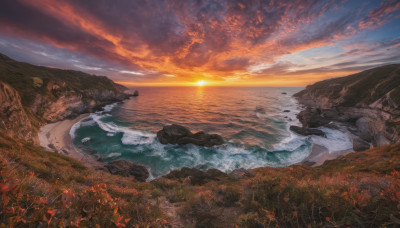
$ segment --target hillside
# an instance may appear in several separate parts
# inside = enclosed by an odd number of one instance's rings
[[[376,146],[384,145],[400,141],[400,64],[394,64],[380,67],[368,70],[349,76],[322,81],[306,87],[306,89],[296,94],[295,95],[302,104],[306,105],[308,109],[299,114],[299,118],[303,125],[309,127],[319,127],[331,121],[337,121],[351,125],[358,129],[353,132],[363,140]]]
[[[362,152],[350,154],[328,162],[318,168],[296,165],[284,168],[260,168],[229,175],[212,169],[206,172],[194,169],[182,169],[150,182],[138,182],[131,178],[117,176],[86,168],[80,162],[56,153],[46,151],[41,148],[0,134],[0,178],[1,204],[0,223],[12,227],[21,227],[25,224],[36,226],[105,227],[222,227],[261,227],[270,226],[293,227],[331,227],[336,226],[359,227],[377,227],[384,224],[388,226],[400,225],[400,144],[377,148]]]
[[[27,140],[34,141],[35,134],[39,127],[44,123],[70,118],[86,112],[91,112],[106,104],[126,99],[128,95],[123,92],[128,89],[112,81],[104,76],[100,76],[90,75],[79,71],[65,70],[36,66],[29,64],[15,61],[0,53],[0,97],[3,103],[0,104],[1,116],[0,128],[5,130]],[[13,118],[18,118],[23,122],[17,130],[14,125],[17,124]],[[29,133],[24,135],[22,132]]]

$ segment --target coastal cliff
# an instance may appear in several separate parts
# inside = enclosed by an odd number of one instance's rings
[[[394,64],[368,70],[355,74],[349,76],[325,80],[306,87],[306,89],[294,95],[298,99],[300,103],[306,106],[306,110],[299,113],[298,117],[303,126],[308,127],[318,127],[326,125],[333,121],[335,121],[347,124],[350,131],[361,138],[360,139],[375,146],[379,146],[400,142],[400,64]]]
[[[104,105],[123,100],[130,96],[125,92],[127,88],[112,81],[104,76],[96,76],[77,71],[48,68],[15,61],[0,53],[0,110],[2,110],[0,127],[5,130],[8,134],[37,144],[36,133],[40,126],[46,123],[53,122],[67,118],[72,118],[87,112],[92,112]]]

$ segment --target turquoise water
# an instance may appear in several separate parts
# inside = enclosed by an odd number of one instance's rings
[[[150,170],[153,178],[163,175],[174,169],[185,167],[194,167],[203,169],[214,168],[227,172],[237,168],[252,168],[264,166],[286,166],[300,161],[309,155],[312,141],[312,137],[306,137],[296,136],[288,130],[289,125],[299,124],[295,116],[301,109],[292,95],[303,88],[282,88],[260,87],[255,88],[227,87],[183,87],[177,88],[172,87],[150,88],[138,88],[140,97],[133,97],[123,102],[106,106],[103,111],[92,114],[75,125],[71,130],[75,147],[80,147],[84,146],[96,151],[103,161],[108,162],[119,159],[130,160],[147,166]],[[181,146],[160,144],[156,137],[156,132],[166,125],[175,123],[188,127],[192,132],[201,131],[219,134],[226,139],[228,144],[209,148],[191,145]],[[91,139],[84,145],[81,140],[88,137]],[[328,135],[339,137],[326,129]],[[89,151],[83,148],[83,152]]]

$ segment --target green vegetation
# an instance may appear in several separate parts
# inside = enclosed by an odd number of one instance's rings
[[[0,193],[1,203],[0,224],[13,227],[25,224],[41,225],[58,226],[94,227],[98,225],[102,227],[158,227],[169,226],[171,220],[178,220],[187,227],[266,227],[270,226],[289,227],[303,227],[340,226],[363,227],[394,226],[399,225],[400,211],[400,144],[377,148],[362,152],[352,153],[326,163],[317,169],[299,165],[283,168],[259,168],[251,171],[254,176],[237,180],[220,174],[201,183],[191,182],[191,176],[186,177],[166,176],[147,183],[136,182],[133,178],[117,177],[104,172],[88,169],[78,161],[8,137],[0,133]],[[176,218],[168,217],[167,212],[173,209],[177,211]],[[166,209],[160,207],[163,202],[171,205]]]

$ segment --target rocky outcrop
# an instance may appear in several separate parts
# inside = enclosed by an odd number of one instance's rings
[[[308,127],[314,127],[325,126],[331,121],[336,121],[344,123],[349,126],[349,129],[363,140],[376,146],[384,145],[400,141],[400,64],[380,67],[358,73],[350,76],[325,80],[306,87],[306,89],[294,95],[307,109],[299,113],[298,117],[303,126]]]
[[[157,137],[160,143],[165,144],[176,144],[181,145],[192,144],[200,146],[212,147],[212,146],[224,144],[224,139],[220,136],[216,134],[207,134],[201,131],[194,134],[187,128],[183,126],[172,124],[173,125],[164,126],[163,129],[157,132]]]
[[[13,88],[7,84],[0,81],[0,129],[5,131],[8,135],[19,138],[23,139],[29,142],[36,142],[37,140],[34,134],[31,122],[26,113],[21,103],[21,99],[19,93]]]
[[[53,122],[67,118],[73,118],[83,113],[92,112],[107,104],[123,100],[133,95],[125,93],[127,88],[112,81],[104,76],[100,76],[90,75],[79,71],[65,70],[35,66],[30,64],[17,62],[5,56],[0,54],[0,69],[1,119],[0,127],[8,134],[24,139],[31,142],[37,142],[36,132],[41,125],[49,122]]]
[[[318,129],[309,128],[305,127],[294,126],[290,126],[290,130],[298,134],[306,136],[313,135],[321,136],[322,137],[326,137],[326,136],[324,132]]]
[[[67,118],[72,118],[77,116],[82,113],[93,112],[103,106],[115,102],[128,98],[128,96],[120,92],[106,89],[102,90],[77,91],[66,88],[63,88],[59,86],[54,85],[48,88],[47,93],[44,95],[37,95],[33,102],[31,108],[35,114],[41,117],[48,122],[53,122]],[[46,95],[49,94],[57,94],[56,99],[52,96]]]
[[[145,166],[137,164],[124,160],[116,160],[118,161],[114,161],[107,164],[106,167],[110,173],[127,177],[127,176],[131,176],[135,177],[136,180],[144,182],[149,176],[149,172]]]
[[[243,168],[239,168],[241,169],[237,169],[233,170],[230,174],[229,172],[229,177],[231,177],[231,178],[236,180],[245,178],[247,178],[245,177],[250,178],[255,176],[249,171]]]

